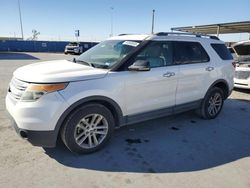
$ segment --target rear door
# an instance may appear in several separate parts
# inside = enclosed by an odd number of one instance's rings
[[[206,92],[207,88],[211,85],[217,74],[216,73],[214,64],[210,60],[209,56],[203,47],[199,42],[190,42],[177,41],[173,42],[174,46],[174,58],[175,64],[179,66],[180,73],[179,74],[179,80],[176,95],[176,105],[183,104],[196,101],[203,98]]]

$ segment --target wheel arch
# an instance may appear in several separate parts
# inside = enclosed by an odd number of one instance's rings
[[[74,103],[64,111],[57,122],[55,129],[55,133],[58,140],[58,136],[63,125],[71,113],[79,107],[86,104],[92,103],[96,103],[104,105],[104,106],[110,110],[114,117],[115,123],[115,127],[118,127],[126,122],[124,120],[122,111],[119,105],[113,100],[107,97],[103,96],[91,96],[79,100]]]
[[[223,90],[224,95],[224,99],[226,99],[231,93],[229,89],[229,86],[226,80],[222,79],[218,79],[220,80],[215,80],[217,81],[213,82],[213,84],[208,88],[207,93],[211,88],[216,87],[217,87]]]

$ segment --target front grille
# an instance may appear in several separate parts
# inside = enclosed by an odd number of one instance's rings
[[[235,78],[240,79],[248,79],[250,76],[250,71],[235,71]]]
[[[28,83],[24,82],[14,78],[13,77],[9,85],[9,89],[8,91],[9,93],[14,99],[19,100],[20,100],[20,99],[28,86]]]

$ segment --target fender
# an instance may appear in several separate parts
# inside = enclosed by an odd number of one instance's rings
[[[107,97],[103,96],[92,96],[88,97],[81,99],[74,103],[69,107],[65,110],[58,120],[54,130],[54,134],[56,135],[56,139],[57,137],[61,127],[68,116],[71,112],[79,106],[80,106],[86,103],[98,101],[99,102],[103,102],[108,104],[114,109],[116,114],[114,115],[118,117],[115,117],[115,118],[117,122],[117,127],[121,125],[125,124],[125,119],[123,116],[122,110],[121,109],[119,105],[113,100]]]

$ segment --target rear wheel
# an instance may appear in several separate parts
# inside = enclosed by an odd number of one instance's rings
[[[81,107],[72,113],[69,117],[61,131],[61,136],[64,143],[72,152],[79,153],[89,153],[94,152],[102,148],[107,142],[110,138],[114,129],[114,119],[111,113],[105,106],[98,104],[88,104]]]
[[[198,111],[199,114],[202,118],[207,119],[213,119],[217,117],[221,111],[222,108],[224,103],[224,99],[223,97],[224,95],[222,89],[218,88],[219,87],[215,87],[211,89],[210,89],[203,100],[200,108]]]

